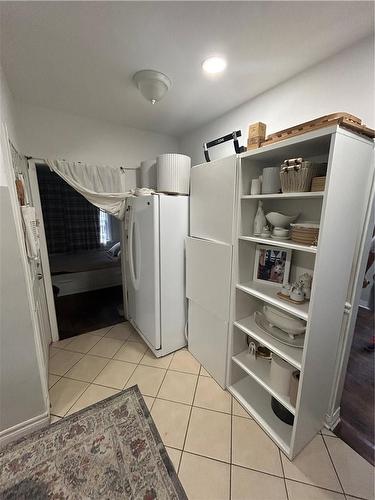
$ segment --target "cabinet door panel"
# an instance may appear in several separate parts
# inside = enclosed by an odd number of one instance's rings
[[[188,346],[189,350],[198,360],[202,365],[218,383],[221,387],[225,388],[226,376],[227,349],[228,327],[228,322],[222,320],[193,301],[189,300],[189,306],[188,323],[189,327],[188,334]]]
[[[190,232],[191,236],[200,238],[211,239],[231,244],[233,240],[233,221],[236,179],[236,155],[197,166],[191,168],[190,220]]]
[[[227,244],[188,237],[186,245],[186,293],[187,297],[211,312],[219,318],[226,321],[229,320],[230,288],[231,276],[231,267],[232,247]]]

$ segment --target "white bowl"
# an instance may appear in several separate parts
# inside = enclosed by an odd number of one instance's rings
[[[286,228],[289,224],[295,221],[299,216],[299,214],[293,215],[286,215],[279,213],[275,212],[271,212],[266,215],[266,219],[274,226],[282,228]]]
[[[279,328],[289,334],[290,336],[299,335],[305,332],[306,328],[306,323],[302,320],[279,310],[269,305],[263,305],[263,311],[264,315],[269,323]]]

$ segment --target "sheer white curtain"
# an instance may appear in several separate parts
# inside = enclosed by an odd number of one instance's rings
[[[72,162],[46,159],[46,162],[51,169],[68,183],[72,187],[86,198],[90,202],[94,205],[119,219],[123,219],[125,211],[125,198],[132,195],[132,191],[125,191],[125,176],[119,167],[89,165],[79,162]]]

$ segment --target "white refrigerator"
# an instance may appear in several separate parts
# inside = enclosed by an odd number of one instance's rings
[[[127,198],[124,232],[125,244],[125,278],[124,289],[125,309],[128,319],[157,357],[163,356],[186,345],[185,331],[186,317],[185,278],[185,238],[188,233],[189,197],[158,194],[153,195]]]

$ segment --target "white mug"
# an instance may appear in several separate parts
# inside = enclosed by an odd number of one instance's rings
[[[250,191],[251,195],[256,195],[261,193],[261,182],[259,178],[254,178],[256,179],[252,179],[251,184],[251,189]]]

